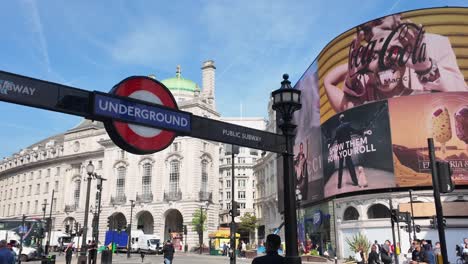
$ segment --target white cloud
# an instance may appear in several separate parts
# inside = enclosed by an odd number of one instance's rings
[[[26,17],[26,21],[29,21],[30,27],[34,34],[36,39],[35,43],[37,43],[36,47],[38,47],[41,56],[42,62],[47,72],[50,73],[52,72],[52,68],[51,68],[46,37],[45,37],[40,15],[35,0],[24,0],[22,3],[27,12]]]

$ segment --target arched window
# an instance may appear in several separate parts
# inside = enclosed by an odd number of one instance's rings
[[[152,164],[150,163],[146,163],[144,164],[143,165],[142,186],[142,193],[144,197],[149,196],[151,195],[151,191],[152,173]]]
[[[174,193],[179,192],[179,188],[180,170],[180,163],[178,160],[174,160],[170,162],[170,175],[169,182],[170,192]]]
[[[368,218],[371,219],[386,218],[390,218],[391,214],[390,210],[384,205],[380,204],[375,204],[371,206],[370,206],[367,212]]]
[[[351,206],[347,208],[346,209],[344,213],[343,220],[345,221],[358,220],[360,215],[356,208],[352,206]]]
[[[126,196],[125,195],[125,185],[126,171],[126,167],[122,166],[121,166],[117,168],[116,191],[116,195],[118,198]]]
[[[207,166],[208,168],[208,162],[207,160],[203,160],[201,163],[201,191],[205,193],[207,192],[208,186],[208,171]]]
[[[74,186],[73,199],[75,208],[78,208],[79,206],[80,194],[81,184],[81,180],[79,178],[74,181]]]

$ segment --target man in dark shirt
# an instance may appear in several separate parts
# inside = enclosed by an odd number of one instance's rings
[[[278,249],[280,248],[281,242],[281,238],[277,235],[273,234],[269,234],[267,237],[266,244],[266,253],[268,253],[264,256],[259,257],[255,258],[252,262],[252,264],[283,264],[284,262],[284,257],[278,255]]]
[[[342,178],[344,166],[343,166],[346,162],[346,166],[349,172],[354,186],[357,186],[358,184],[355,168],[352,158],[349,151],[353,151],[350,143],[352,138],[352,135],[356,134],[360,134],[361,132],[353,128],[350,122],[345,122],[343,113],[339,117],[339,121],[340,123],[336,129],[335,136],[336,137],[332,140],[332,144],[336,139],[338,147],[341,143],[342,147],[341,154],[339,157],[339,161],[338,184],[337,188],[341,190],[342,182]]]
[[[9,264],[14,263],[14,256],[11,250],[7,248],[7,244],[6,240],[0,240],[0,264]]]
[[[175,252],[174,248],[170,240],[167,240],[166,244],[163,246],[163,250],[164,263],[167,264],[171,264],[174,256],[174,252]]]

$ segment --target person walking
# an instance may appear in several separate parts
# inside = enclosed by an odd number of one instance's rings
[[[247,258],[246,257],[247,246],[244,240],[241,245],[241,255],[243,258]]]
[[[97,252],[97,245],[95,241],[93,239],[88,245],[88,249],[89,255],[88,260],[88,264],[96,264]]]
[[[174,256],[174,251],[175,253],[174,247],[169,239],[166,243],[163,247],[163,251],[164,263],[167,264],[171,264],[173,260]]]
[[[73,242],[71,242],[71,244],[70,242],[66,248],[65,247],[64,253],[65,251],[65,256],[66,264],[71,264],[73,253]]]
[[[0,240],[0,264],[14,264],[14,256],[12,252],[7,246],[7,241],[5,240]]]
[[[226,256],[227,254],[228,247],[224,241],[223,245],[222,249],[223,247],[223,256]]]
[[[371,252],[369,253],[368,260],[368,264],[380,264],[379,253],[377,251],[377,245],[375,244],[373,244],[371,248]]]
[[[266,245],[266,254],[265,256],[257,257],[252,261],[252,264],[283,264],[285,260],[284,256],[279,256],[278,251],[281,245],[281,239],[278,235],[274,234],[270,234],[267,236]]]
[[[358,248],[357,252],[355,252],[355,260],[357,264],[364,264],[363,252],[362,248]]]

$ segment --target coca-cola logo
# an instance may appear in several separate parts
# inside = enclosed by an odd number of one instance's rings
[[[424,32],[425,34],[424,28],[412,23],[402,23],[390,32],[387,37],[383,37],[379,39],[372,39],[365,45],[357,45],[353,42],[350,46],[348,59],[349,70],[358,74],[364,74],[372,70],[368,67],[373,61],[378,60],[378,70],[385,70],[396,66],[403,67],[411,60],[412,64],[422,63],[422,62],[426,61],[426,43],[423,42]],[[412,41],[407,41],[410,39],[415,39]]]

